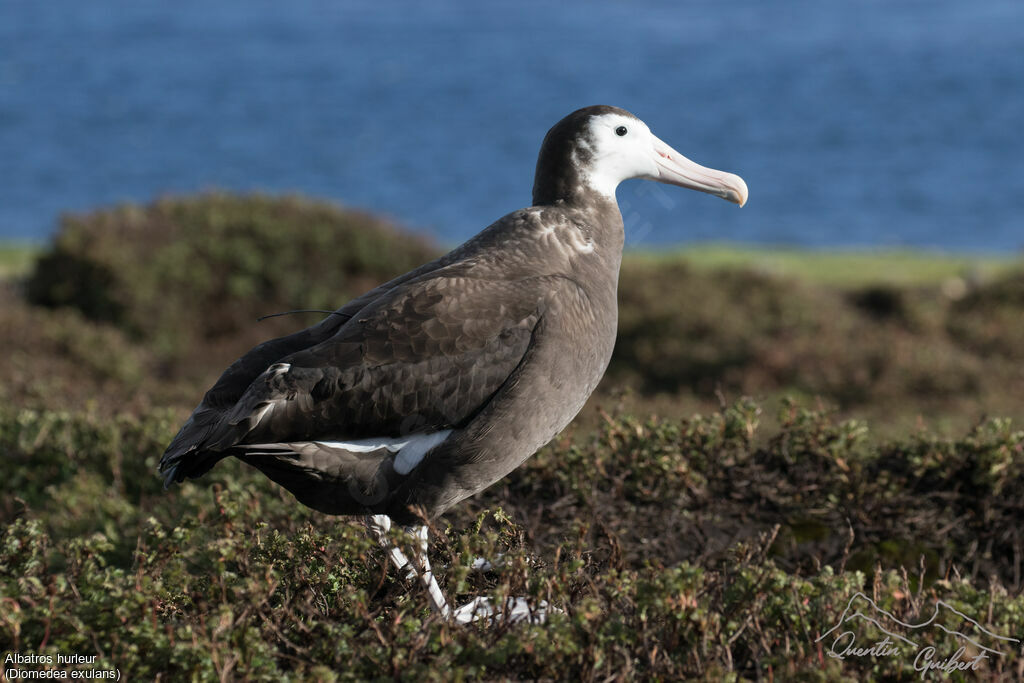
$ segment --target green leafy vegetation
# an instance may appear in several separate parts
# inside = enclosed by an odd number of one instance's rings
[[[208,195],[71,217],[31,271],[0,284],[0,467],[8,493],[0,503],[0,642],[5,653],[97,656],[86,668],[117,669],[129,680],[451,680],[528,678],[562,680],[921,680],[916,653],[932,646],[935,662],[950,658],[964,643],[957,630],[994,649],[974,670],[951,672],[951,680],[1008,679],[1024,668],[1020,647],[984,635],[964,614],[995,635],[1024,638],[1024,542],[1018,530],[1024,514],[1024,388],[1022,271],[1005,266],[948,286],[952,273],[905,282],[891,279],[836,282],[739,264],[714,267],[683,257],[626,259],[621,280],[620,339],[608,377],[576,423],[508,478],[433,523],[431,559],[446,593],[458,604],[476,595],[522,596],[557,607],[545,625],[497,623],[457,626],[432,615],[424,591],[397,575],[357,520],[315,514],[240,461],[223,461],[203,479],[164,491],[154,469],[163,448],[219,371],[257,340],[311,323],[308,314],[255,322],[257,316],[293,308],[334,307],[349,297],[432,257],[437,249],[371,217],[299,199]],[[894,653],[835,656],[837,626],[851,601],[909,623],[925,622],[943,601],[934,627],[898,630],[918,647]],[[867,649],[888,635],[864,621],[844,626]],[[503,560],[487,573],[468,569],[475,556]],[[963,662],[984,653],[967,641]]]
[[[757,447],[757,406],[743,401],[718,414],[679,422],[612,420],[597,435],[552,444],[504,483],[456,511],[435,532],[434,557],[448,594],[459,600],[478,594],[546,600],[559,609],[545,625],[509,624],[454,626],[432,614],[422,591],[396,577],[360,524],[307,511],[260,476],[233,463],[216,469],[207,485],[190,484],[163,494],[152,469],[175,424],[161,415],[111,421],[90,416],[5,410],[0,416],[3,475],[20,496],[6,502],[0,552],[0,637],[15,649],[40,653],[97,652],[132,679],[156,677],[358,680],[397,676],[429,679],[515,677],[566,679],[720,677],[726,675],[864,679],[868,675],[914,678],[913,658],[823,658],[817,639],[837,622],[851,597],[861,590],[906,622],[925,621],[937,598],[984,619],[991,631],[1013,634],[1024,632],[1024,602],[1005,591],[1019,592],[1019,541],[1006,535],[1022,510],[1012,492],[1024,485],[1024,436],[1002,421],[986,422],[959,441],[936,441],[920,434],[908,443],[871,446],[863,426],[792,406],[766,447]],[[1015,670],[1020,660],[1013,648],[980,670],[994,677]],[[924,642],[950,654],[960,646],[955,638],[938,629],[921,635]],[[501,556],[501,566],[483,575],[468,571],[471,558]]]
[[[775,401],[785,395],[820,397],[849,414],[883,423],[885,435],[904,432],[922,419],[939,421],[949,434],[964,430],[986,414],[1020,415],[1024,368],[1020,361],[1024,340],[1024,302],[1019,271],[1011,271],[951,294],[940,283],[929,286],[860,285],[843,289],[747,270],[707,271],[680,260],[655,263],[626,262],[621,275],[619,337],[606,384],[630,385],[643,396],[669,395],[675,404],[688,397],[703,399],[702,409],[717,390],[729,396],[751,395]]]

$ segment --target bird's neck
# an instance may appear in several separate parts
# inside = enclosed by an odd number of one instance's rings
[[[534,203],[534,207],[555,209],[578,228],[583,239],[593,245],[595,254],[606,268],[617,271],[621,260],[621,255],[624,244],[624,225],[622,216],[614,196],[610,197],[592,191],[571,193],[566,197],[543,203]]]
[[[533,205],[539,206],[550,205],[581,205],[599,201],[610,201],[615,204],[615,185],[606,187],[600,184],[596,187],[592,180],[597,176],[573,163],[547,163],[543,157],[538,163],[533,188]]]
[[[615,277],[611,282],[613,287],[617,279],[618,268],[622,263],[623,249],[626,239],[623,221],[623,216],[613,198],[609,200],[600,196],[594,196],[582,201],[578,196],[545,204],[535,204],[533,208],[552,210],[551,220],[557,220],[553,216],[559,216],[577,229],[577,236],[583,257],[573,261],[576,267],[595,268],[599,271],[615,273]]]

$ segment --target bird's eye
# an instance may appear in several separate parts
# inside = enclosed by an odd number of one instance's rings
[[[624,126],[620,126],[615,129],[615,131],[616,135],[621,136],[625,136],[628,132],[626,127]]]

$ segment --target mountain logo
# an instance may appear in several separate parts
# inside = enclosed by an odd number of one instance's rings
[[[845,661],[848,657],[881,656],[903,656],[914,655],[914,667],[923,677],[930,671],[948,675],[956,671],[977,671],[983,660],[1003,656],[1008,648],[1021,647],[1021,639],[996,634],[944,601],[936,600],[932,616],[917,624],[906,623],[880,607],[863,593],[857,592],[851,597],[838,622],[816,639],[816,643],[827,642],[826,655]],[[960,644],[959,648],[945,659],[938,658],[936,648],[931,645],[922,646],[920,640],[928,628],[938,629],[954,637]],[[857,642],[855,630],[857,625],[867,622],[884,634],[882,639],[866,647]],[[959,621],[956,630],[945,627],[942,622],[950,623]]]

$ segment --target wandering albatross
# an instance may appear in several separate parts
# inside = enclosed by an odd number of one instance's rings
[[[706,192],[743,206],[749,193],[741,177],[697,165],[660,140],[632,113],[610,106],[591,106],[571,113],[552,127],[543,140],[536,168],[532,206],[504,216],[452,252],[363,294],[310,328],[260,344],[232,364],[209,391],[165,451],[159,466],[167,485],[203,475],[224,457],[234,456],[259,469],[309,507],[331,515],[363,515],[399,570],[422,581],[438,613],[464,623],[495,612],[483,597],[451,611],[426,560],[427,527],[418,525],[417,510],[432,518],[505,477],[575,418],[606,370],[616,337],[618,276],[624,240],[624,226],[614,193],[621,180],[642,178]],[[389,542],[386,533],[393,523],[412,528],[420,543],[411,560]],[[519,601],[509,610],[522,618],[530,608]]]

